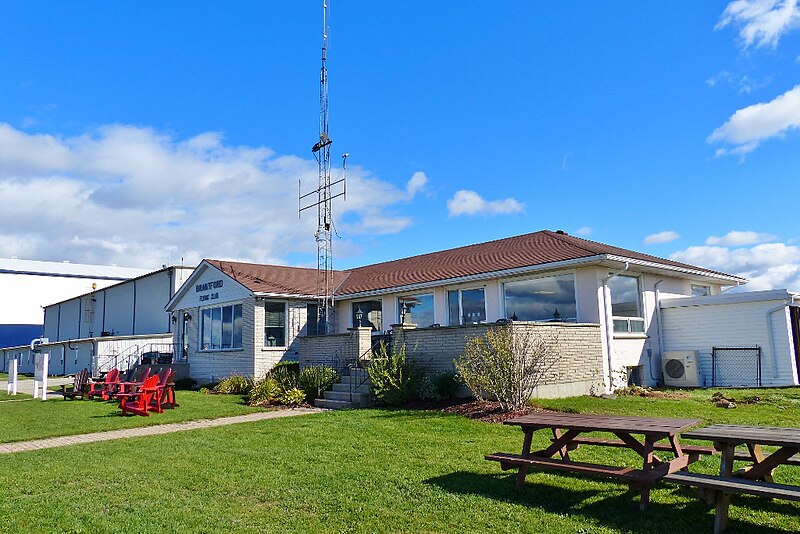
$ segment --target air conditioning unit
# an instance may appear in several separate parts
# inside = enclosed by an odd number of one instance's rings
[[[669,351],[662,354],[662,367],[664,384],[668,386],[673,386],[696,387],[700,385],[700,377],[696,351]]]

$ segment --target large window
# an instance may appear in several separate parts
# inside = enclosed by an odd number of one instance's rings
[[[414,324],[423,327],[431,326],[435,322],[434,315],[434,301],[433,294],[420,294],[422,295],[405,296],[398,299],[399,312],[401,320],[404,324]]]
[[[286,347],[286,302],[273,302],[267,301],[265,304],[265,336],[264,345],[270,347]]]
[[[370,327],[374,331],[383,331],[382,316],[382,300],[372,300],[370,301],[361,301],[352,303],[352,324],[356,327]]]
[[[201,317],[201,350],[213,350],[242,348],[242,304],[230,305],[203,309]]]
[[[619,275],[610,279],[607,284],[611,294],[612,317],[615,333],[644,333],[644,321],[642,317],[639,281],[637,277],[624,275]]]
[[[510,282],[504,283],[504,293],[505,315],[508,319],[526,321],[567,321],[574,322],[576,317],[575,281],[572,273],[563,275],[552,276],[529,280]]]
[[[476,288],[474,289],[469,289],[448,291],[449,325],[471,324],[475,324],[487,321],[486,320],[485,301],[484,288]]]
[[[318,331],[319,309],[318,304],[314,303],[308,303],[306,306],[306,313],[307,317],[306,328],[306,335],[315,335],[325,333]]]

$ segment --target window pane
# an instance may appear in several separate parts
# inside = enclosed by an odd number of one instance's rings
[[[449,325],[453,326],[461,324],[461,318],[459,300],[459,291],[448,291],[448,297]]]
[[[484,291],[483,287],[476,289],[465,290],[461,291],[462,309],[465,323],[472,324],[486,321]]]
[[[281,302],[265,302],[265,346],[282,347],[286,346],[285,329],[285,303]]]
[[[433,294],[424,294],[398,298],[401,320],[403,317],[403,307],[405,306],[404,324],[414,324],[423,327],[428,327],[434,323]]]
[[[201,326],[202,336],[202,350],[206,350],[211,348],[211,327],[212,323],[211,316],[211,309],[204,309],[202,312]]]
[[[382,320],[382,300],[376,300],[372,301],[363,301],[352,303],[352,317],[354,326],[360,326],[371,327],[373,331],[379,331],[383,329]],[[356,314],[361,311],[361,320],[359,325],[356,318]]]
[[[233,306],[224,306],[222,309],[222,331],[221,348],[232,348],[233,328]]]
[[[211,308],[212,316],[211,341],[211,348],[216,349],[220,349],[221,333],[221,308]]]
[[[691,284],[691,295],[695,297],[698,296],[706,296],[711,295],[710,286]]]
[[[574,276],[570,274],[509,283],[504,284],[504,293],[506,317],[513,320],[532,321],[576,321],[575,289]]]
[[[620,275],[609,280],[607,284],[611,292],[612,312],[612,316],[629,317],[641,317],[639,306],[640,299],[639,298],[638,279],[635,277]]]
[[[242,348],[242,304],[238,304],[233,307],[233,348]]]
[[[307,314],[306,331],[306,335],[315,335],[319,333],[318,330],[318,304],[307,304],[306,309]]]

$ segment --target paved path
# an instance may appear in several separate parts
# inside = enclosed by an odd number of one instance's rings
[[[34,380],[26,378],[27,379],[18,379],[18,393],[22,393],[32,395],[33,393]],[[71,377],[48,377],[48,388],[55,386],[59,386],[63,384],[72,385],[75,379]],[[62,398],[60,394],[53,391],[48,391],[48,399],[60,399]],[[6,392],[7,383],[4,379],[2,382],[3,392]]]
[[[326,410],[315,408],[298,408],[278,410],[214,419],[207,419],[119,430],[99,432],[13,443],[0,444],[0,454],[5,454],[103,441],[164,434],[182,431],[201,429],[262,420],[318,413]]]

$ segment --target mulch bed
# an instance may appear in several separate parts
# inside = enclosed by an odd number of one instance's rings
[[[408,409],[441,411],[441,412],[461,415],[474,420],[492,423],[501,423],[506,420],[523,415],[548,411],[541,408],[531,406],[521,410],[506,412],[502,411],[499,402],[483,401],[472,399],[450,399],[443,401],[415,401],[405,404],[403,408]]]

